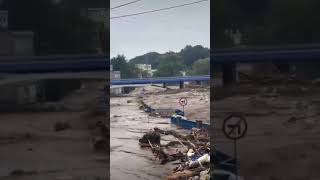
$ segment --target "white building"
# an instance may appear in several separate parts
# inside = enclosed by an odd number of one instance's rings
[[[239,45],[241,44],[242,40],[242,34],[238,29],[234,31],[235,30],[229,29],[228,28],[225,32],[225,34],[229,36],[233,41],[234,45],[238,46]]]
[[[110,80],[119,79],[121,79],[121,75],[120,71],[113,71],[113,68],[111,64],[110,67]],[[111,88],[110,90],[110,94],[122,94],[122,88]]]
[[[9,31],[8,26],[8,11],[2,10],[0,10],[0,56],[33,56],[34,54],[34,46],[33,42],[34,38],[34,33],[31,31]]]
[[[4,29],[7,30],[8,28],[8,11],[2,10],[0,10],[0,29]],[[1,6],[1,2],[0,4]]]
[[[94,49],[99,53],[103,54],[103,47],[105,43],[110,43],[108,42],[104,42],[106,41],[105,32],[109,25],[108,21],[105,20],[109,18],[109,13],[107,9],[108,8],[83,8],[81,11],[81,15],[87,17],[96,23],[94,24],[96,31],[94,34],[92,34],[93,41],[91,47],[92,45],[92,49]]]
[[[148,73],[148,76],[152,77],[155,71],[156,71],[154,68],[153,70],[151,64],[136,64],[135,66],[139,69],[141,70],[140,75],[140,77],[142,77],[142,73],[143,71]]]

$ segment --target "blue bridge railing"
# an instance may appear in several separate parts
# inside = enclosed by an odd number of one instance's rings
[[[67,56],[33,57],[20,57],[16,58],[6,57],[0,57],[0,73],[36,73],[59,72],[75,72],[98,71],[109,71],[109,65],[107,56],[97,55],[88,55],[84,56]]]
[[[232,62],[233,63],[251,63],[260,62],[273,61],[277,62],[310,61],[320,61],[320,46],[311,46],[313,47],[308,47],[286,48],[288,49],[283,48],[271,49],[272,48],[266,49],[249,49],[237,50],[233,49],[225,50],[213,50],[211,60],[211,64],[220,64]]]
[[[206,75],[202,76],[193,76],[175,77],[168,77],[154,78],[136,79],[125,79],[115,80],[111,80],[111,85],[117,85],[136,84],[152,84],[171,83],[178,83],[192,81],[208,81],[210,80],[210,76],[209,75]]]

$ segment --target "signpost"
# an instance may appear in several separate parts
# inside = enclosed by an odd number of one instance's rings
[[[237,155],[237,140],[241,139],[242,138],[246,135],[247,129],[248,127],[246,119],[240,114],[233,113],[225,119],[224,118],[223,125],[223,132],[226,137],[234,141],[234,148],[235,166],[236,166],[235,169],[236,179],[238,178]]]
[[[187,104],[187,98],[183,97],[179,99],[179,103],[183,108],[183,115],[184,113],[184,106],[188,105]]]

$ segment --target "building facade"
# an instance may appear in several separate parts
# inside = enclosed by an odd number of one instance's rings
[[[135,65],[140,71],[140,78],[144,77],[143,76],[143,73],[147,73],[147,77],[152,77],[155,71],[156,71],[154,68],[153,70],[151,64],[137,64]]]
[[[34,54],[34,33],[30,31],[9,31],[8,28],[8,11],[6,10],[0,10],[0,56],[33,56]]]
[[[119,71],[113,71],[113,68],[111,64],[110,67],[110,80],[119,79],[121,79],[121,72]],[[122,94],[122,90],[123,92],[122,88],[111,88],[110,90],[110,94],[113,95],[115,95]],[[110,87],[112,86],[111,84]]]
[[[92,43],[93,49],[96,49],[98,53],[103,54],[107,49],[107,43],[110,43],[106,41],[107,37],[107,33],[108,23],[107,18],[109,17],[107,8],[82,8],[82,16],[88,17],[88,18],[94,22],[95,22],[95,26],[96,30],[95,34],[92,35],[93,39],[93,45]]]

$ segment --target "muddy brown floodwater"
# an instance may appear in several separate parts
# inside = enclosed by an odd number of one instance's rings
[[[185,130],[179,129],[175,126],[170,124],[170,120],[167,118],[163,118],[149,117],[149,123],[148,120],[148,116],[144,111],[140,110],[135,97],[114,97],[110,99],[110,164],[111,180],[122,180],[126,179],[135,180],[140,180],[144,179],[151,180],[161,180],[166,179],[167,176],[171,171],[174,166],[171,162],[164,165],[161,165],[159,161],[155,161],[154,158],[155,158],[150,149],[141,149],[139,145],[138,139],[142,137],[144,133],[155,127],[158,127],[164,129],[172,129],[182,133],[188,133]],[[169,141],[168,137],[165,136],[161,139],[162,143],[167,140]]]

